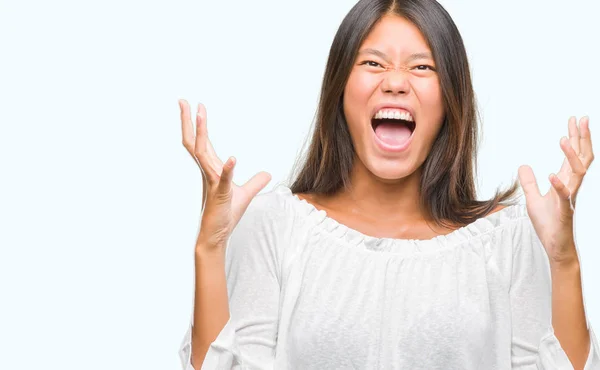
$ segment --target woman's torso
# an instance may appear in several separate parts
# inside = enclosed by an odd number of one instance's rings
[[[523,208],[499,209],[499,214],[480,219],[472,224],[426,240],[379,238],[361,232],[360,224],[348,226],[328,215],[327,210],[308,202],[305,196],[289,194],[301,213],[283,257],[281,276],[280,310],[275,368],[330,369],[377,369],[392,368],[455,369],[510,368],[510,310],[509,301],[511,236],[502,226],[509,219],[523,216]]]

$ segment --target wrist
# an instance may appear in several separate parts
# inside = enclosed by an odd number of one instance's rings
[[[575,252],[575,254],[571,256],[567,256],[559,258],[551,259],[550,262],[550,267],[552,271],[563,271],[568,272],[579,271],[580,265],[578,257]]]
[[[221,257],[224,256],[225,246],[220,243],[214,243],[198,240],[195,247],[195,253],[196,257],[209,258]]]
[[[572,241],[567,244],[567,247],[562,246],[555,246],[550,250],[561,251],[554,254],[550,259],[550,263],[551,267],[563,269],[569,269],[573,268],[579,264],[579,260],[576,247],[574,241]]]

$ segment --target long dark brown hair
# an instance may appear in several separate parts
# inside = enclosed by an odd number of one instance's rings
[[[413,23],[424,36],[432,52],[437,69],[446,112],[443,124],[428,156],[424,162],[420,181],[422,206],[437,225],[449,226],[466,225],[488,214],[500,204],[508,205],[516,203],[515,196],[519,187],[518,181],[514,180],[510,188],[504,191],[497,190],[492,200],[477,201],[475,180],[477,163],[478,135],[478,116],[467,56],[461,35],[447,11],[436,0],[361,0],[351,9],[342,22],[332,43],[323,79],[311,142],[306,157],[300,157],[294,166],[290,188],[293,193],[331,195],[343,188],[348,190],[355,151],[343,111],[343,93],[360,46],[374,26],[383,16],[392,15],[401,16]],[[295,170],[302,161],[301,170]]]

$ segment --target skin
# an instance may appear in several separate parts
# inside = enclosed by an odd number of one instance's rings
[[[385,58],[361,53],[353,68],[344,93],[344,109],[357,155],[351,177],[352,189],[327,198],[297,193],[298,198],[305,199],[341,223],[370,236],[412,239],[427,239],[454,231],[430,226],[418,204],[421,167],[443,122],[444,113],[437,73],[419,65],[435,67],[432,59],[408,60],[408,55],[430,51],[422,35],[411,23],[397,16],[388,16],[381,20],[361,46],[361,52],[370,47],[386,54]],[[225,246],[220,242],[226,239],[253,197],[270,181],[270,174],[259,173],[243,186],[233,185],[232,178],[235,158],[223,163],[216,155],[208,138],[206,126],[206,109],[199,104],[194,130],[187,101],[180,101],[183,143],[201,169],[203,181],[203,220],[196,247],[196,285],[192,339],[192,364],[201,364],[209,347],[230,317],[225,272]],[[569,122],[569,138],[563,138],[560,143],[566,158],[558,174],[549,176],[553,189],[545,196],[541,195],[531,168],[523,165],[519,170],[519,178],[526,195],[528,212],[550,259],[552,276],[553,325],[556,335],[575,369],[582,369],[589,351],[589,334],[586,326],[579,266],[573,235],[573,218],[575,199],[586,172],[594,158],[588,118],[583,119],[578,129],[574,116]],[[391,155],[377,151],[372,140],[371,115],[374,105],[393,102],[407,104],[413,109],[417,127],[410,147],[403,153]]]
[[[216,154],[208,136],[206,107],[202,104],[198,104],[194,127],[189,104],[182,98],[179,103],[181,113],[182,135],[182,143],[201,170],[203,186],[202,213],[201,225],[195,248],[195,282],[194,315],[191,335],[192,349],[191,362],[198,369],[203,362],[210,345],[216,338],[230,317],[225,270],[225,252],[227,240],[251,201],[267,184],[271,179],[271,175],[263,171],[255,175],[245,184],[240,186],[233,183],[233,172],[236,162],[235,157],[230,157],[224,164]]]
[[[328,216],[367,235],[404,239],[428,239],[449,233],[458,228],[443,228],[433,225],[419,205],[420,191],[419,180],[421,176],[422,165],[427,157],[443,123],[445,113],[440,84],[431,51],[425,39],[415,25],[404,18],[394,15],[387,15],[380,20],[361,45],[344,91],[343,109],[356,152],[356,156],[351,175],[352,188],[329,197],[299,193],[298,197],[327,212]],[[373,141],[374,132],[371,125],[372,116],[376,106],[390,103],[400,103],[412,110],[416,125],[411,145],[402,153],[386,153],[381,151]],[[415,53],[427,53],[430,57],[410,58]],[[377,49],[385,55],[376,55],[367,49]]]
[[[430,225],[418,203],[420,178],[423,164],[443,123],[444,110],[440,86],[433,58],[409,59],[410,54],[431,52],[419,30],[406,19],[392,15],[385,17],[377,24],[361,46],[344,92],[344,112],[356,152],[351,178],[352,188],[329,197],[307,194],[296,194],[340,223],[369,236],[420,240],[450,233],[458,227],[445,229]],[[566,157],[559,172],[549,176],[552,187],[546,195],[541,196],[532,169],[527,165],[519,167],[519,180],[526,196],[527,209],[537,234],[549,257],[552,277],[552,324],[557,338],[575,369],[583,369],[589,352],[590,344],[584,309],[579,261],[575,245],[573,217],[576,197],[585,175],[594,158],[588,117],[582,118],[578,128],[575,116],[569,119],[569,138],[561,138],[560,145]],[[416,124],[413,141],[404,152],[391,154],[380,151],[374,144],[371,120],[374,108],[377,104],[393,102],[409,106],[413,111]],[[386,55],[367,54],[364,49],[375,49]],[[500,205],[492,213],[504,208]]]
[[[582,118],[578,127],[576,117],[570,117],[568,125],[569,137],[560,138],[560,146],[566,156],[557,174],[551,174],[548,178],[552,186],[544,196],[540,192],[532,168],[526,165],[519,167],[519,179],[525,193],[528,213],[536,232],[549,258],[552,278],[552,323],[555,334],[567,356],[576,370],[584,368],[589,354],[590,338],[586,320],[581,281],[580,264],[574,236],[574,218],[576,199],[584,178],[594,158],[588,116]]]

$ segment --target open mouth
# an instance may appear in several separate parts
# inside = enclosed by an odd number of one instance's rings
[[[411,134],[414,132],[416,125],[414,121],[409,121],[401,119],[375,119],[375,118],[371,120],[371,125],[374,131],[376,131],[377,127],[382,124],[391,125],[405,126],[406,127],[410,130]]]
[[[407,149],[410,144],[416,125],[414,121],[405,119],[385,118],[374,118],[371,122],[375,141],[379,148],[387,152],[401,152]]]

